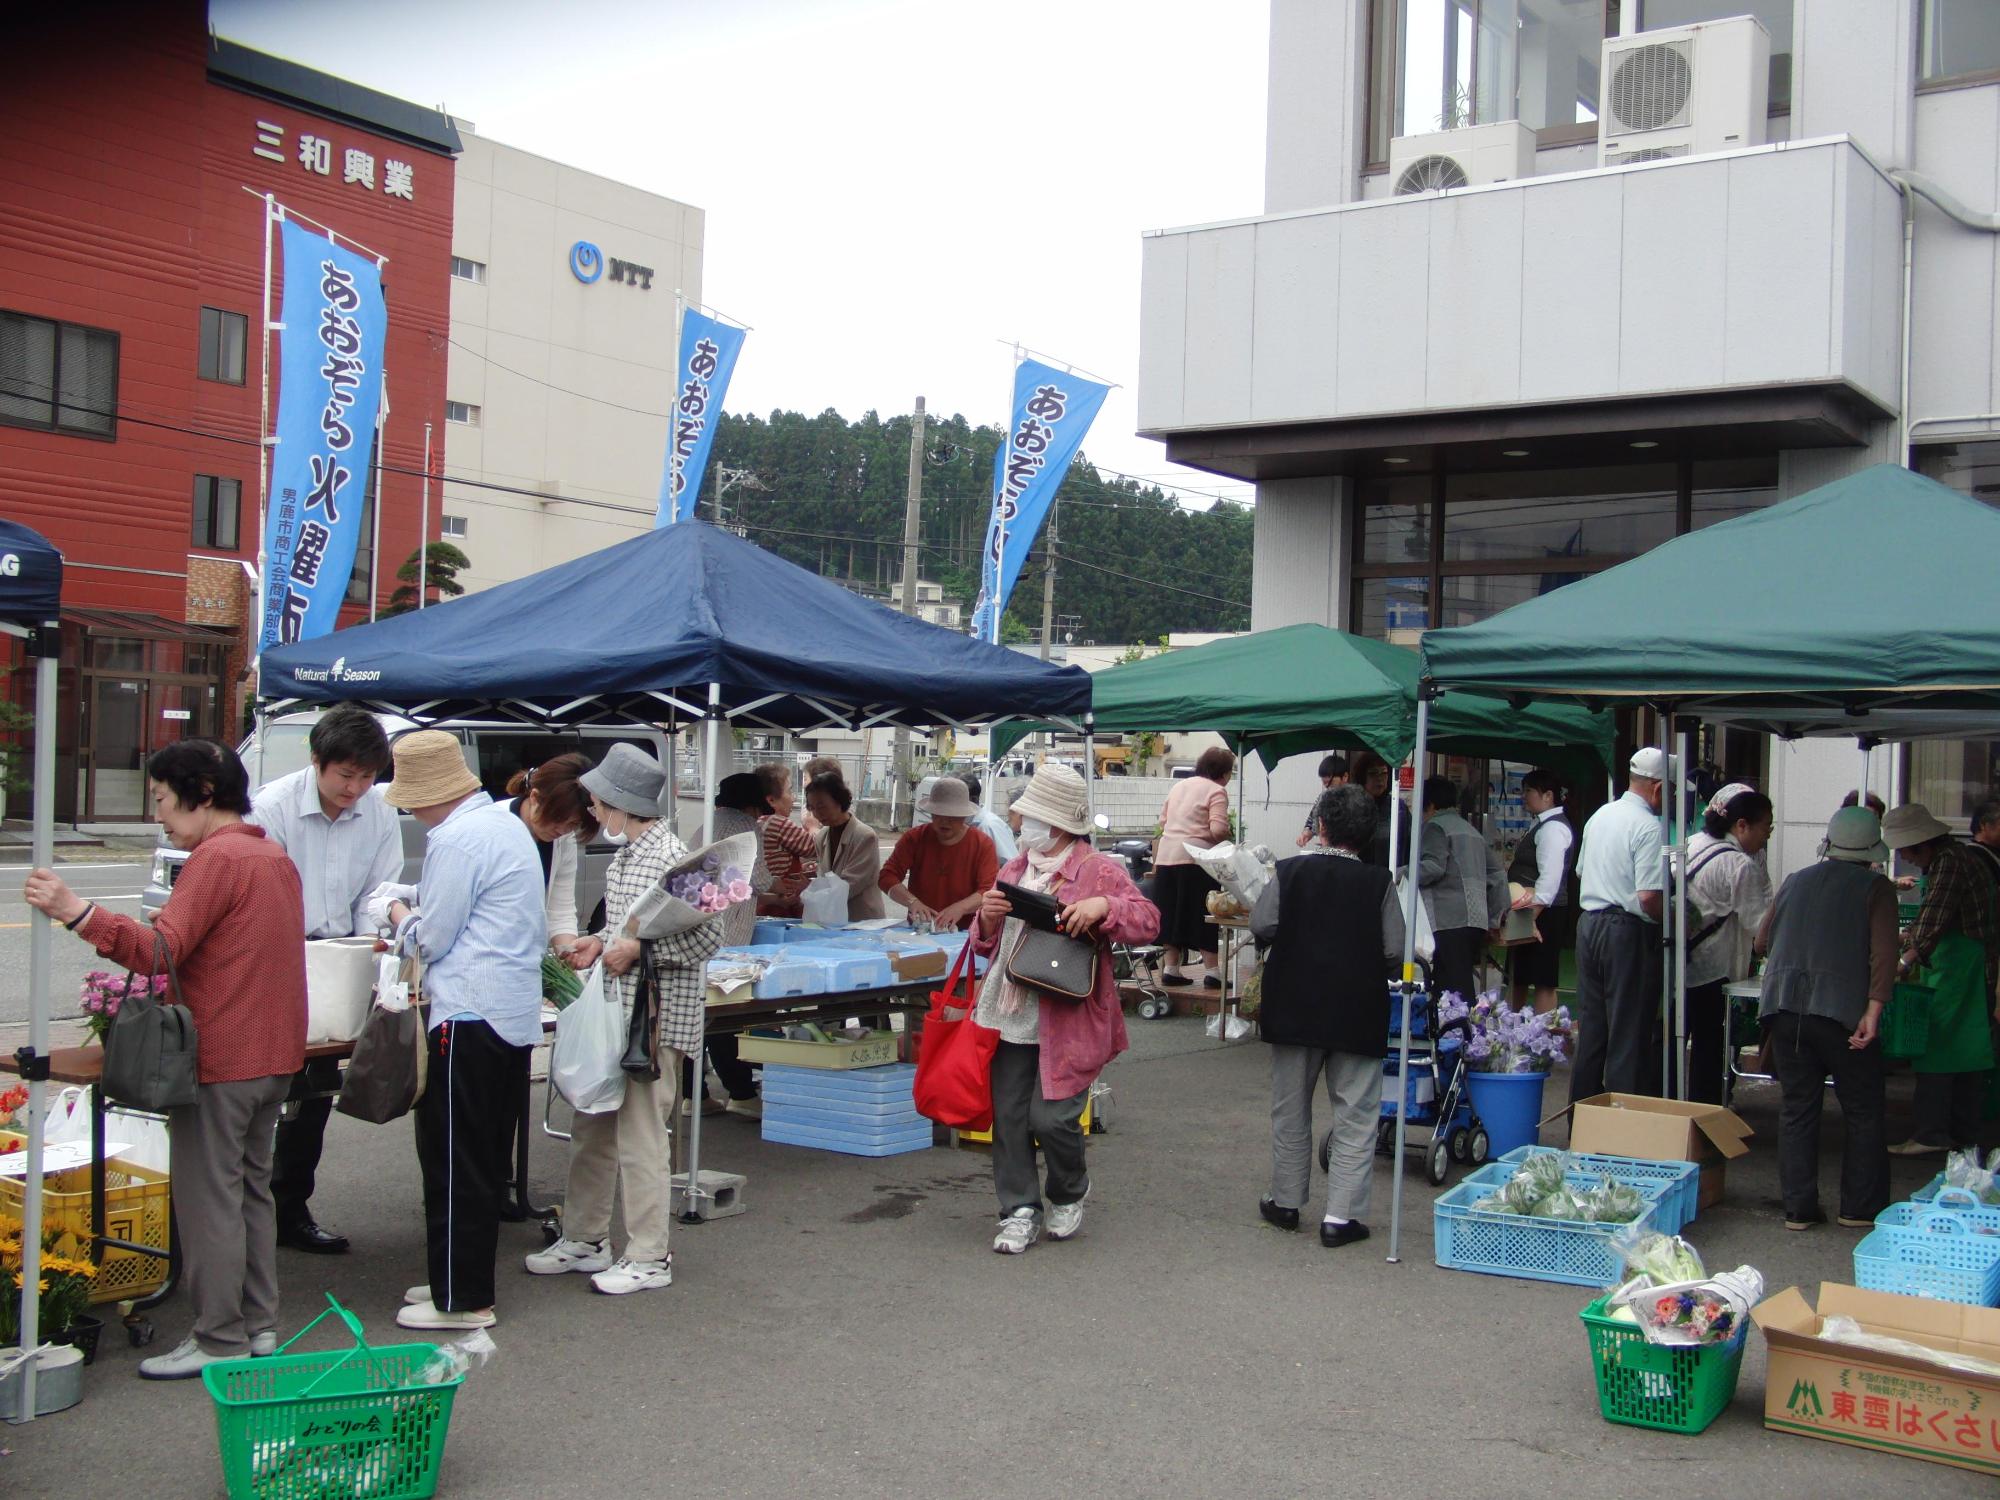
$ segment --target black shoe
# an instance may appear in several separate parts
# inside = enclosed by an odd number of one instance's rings
[[[1827,1217],[1821,1209],[1815,1208],[1808,1212],[1796,1214],[1788,1212],[1785,1218],[1785,1229],[1792,1232],[1804,1232],[1827,1222]]]
[[[1221,990],[1222,986],[1221,978],[1217,975],[1212,973],[1205,976],[1203,983],[1206,988]]]
[[[1324,1247],[1331,1249],[1367,1239],[1371,1234],[1366,1224],[1359,1221],[1352,1221],[1336,1226],[1322,1221],[1319,1232],[1320,1241]]]
[[[1193,981],[1183,974],[1176,972],[1163,972],[1160,977],[1160,981],[1163,985],[1173,987],[1180,987],[1192,985]]]
[[[1295,1231],[1299,1228],[1300,1214],[1299,1209],[1279,1207],[1271,1198],[1260,1199],[1259,1208],[1260,1215],[1268,1223],[1283,1230]]]
[[[351,1245],[346,1237],[331,1233],[323,1229],[308,1216],[280,1225],[277,1234],[277,1243],[282,1246],[313,1254],[329,1255],[346,1253]]]

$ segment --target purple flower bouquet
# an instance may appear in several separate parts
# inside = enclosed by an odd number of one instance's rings
[[[1538,1014],[1529,1007],[1511,1008],[1495,989],[1481,995],[1469,1006],[1457,992],[1446,992],[1439,1004],[1440,1025],[1463,1019],[1469,1023],[1470,1034],[1466,1047],[1467,1066],[1473,1071],[1500,1073],[1548,1073],[1556,1062],[1564,1058],[1576,1027],[1566,1006]]]

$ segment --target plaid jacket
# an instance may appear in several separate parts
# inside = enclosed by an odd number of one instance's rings
[[[687,1054],[699,1051],[705,1031],[706,961],[722,944],[722,919],[716,918],[676,936],[651,943],[653,964],[661,995],[661,1046]],[[639,838],[617,850],[608,868],[605,891],[606,923],[597,936],[607,944],[620,935],[631,906],[689,853],[665,820],[658,820]],[[618,977],[605,972],[607,991],[629,1007],[636,991],[636,970]]]
[[[1925,874],[1925,897],[1920,912],[1905,936],[1904,947],[1915,952],[1920,961],[1928,961],[1939,941],[1955,930],[1980,943],[1985,950],[1988,985],[1992,985],[2000,968],[2000,920],[1996,920],[1994,882],[1975,861],[1981,857],[1955,842],[1940,848]]]

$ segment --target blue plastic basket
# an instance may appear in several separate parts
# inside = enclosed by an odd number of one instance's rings
[[[1629,1158],[1607,1154],[1569,1153],[1570,1158],[1582,1170],[1611,1177],[1639,1188],[1644,1193],[1661,1201],[1679,1221],[1671,1228],[1661,1224],[1661,1232],[1674,1233],[1697,1217],[1699,1193],[1699,1165],[1695,1162]],[[1496,1165],[1517,1166],[1531,1155],[1556,1153],[1558,1148],[1525,1146],[1500,1156]]]
[[[1881,1222],[1854,1247],[1855,1284],[1863,1289],[1985,1306],[2000,1303],[2000,1237],[1978,1231],[1959,1210],[1951,1208],[1926,1208],[1915,1211],[1904,1225]]]
[[[1621,1224],[1591,1224],[1533,1218],[1472,1208],[1472,1204],[1492,1191],[1492,1184],[1468,1180],[1440,1196],[1434,1204],[1434,1256],[1438,1266],[1486,1274],[1602,1288],[1622,1280],[1625,1265],[1611,1242],[1633,1226]],[[1662,1221],[1663,1203],[1650,1204],[1635,1222],[1638,1228],[1671,1232]]]

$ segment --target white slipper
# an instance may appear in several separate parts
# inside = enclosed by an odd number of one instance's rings
[[[496,1325],[498,1316],[491,1310],[458,1312],[441,1310],[431,1301],[405,1305],[397,1312],[396,1321],[402,1327],[423,1330],[467,1331],[490,1328]]]

